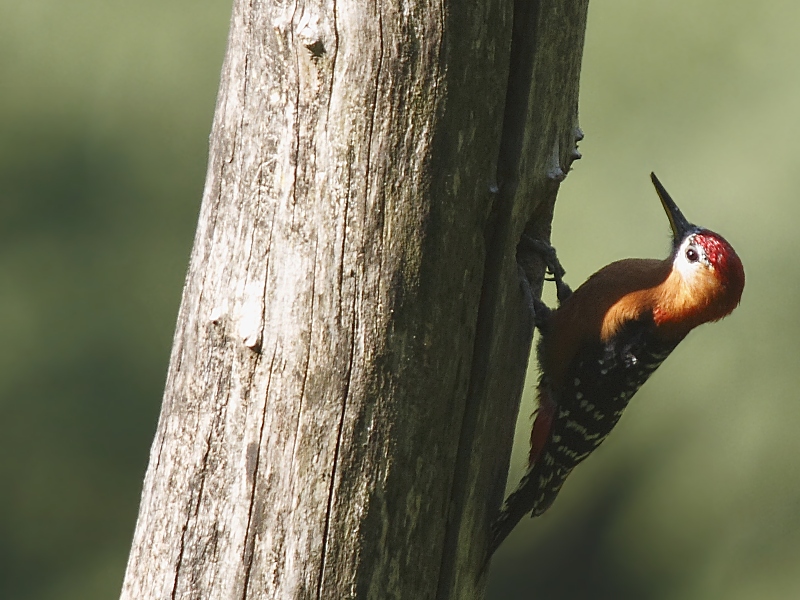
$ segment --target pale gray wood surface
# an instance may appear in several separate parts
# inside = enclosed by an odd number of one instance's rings
[[[513,3],[497,0],[424,3],[415,1],[270,3],[236,0],[212,134],[206,187],[177,326],[161,415],[152,450],[122,596],[125,600],[184,599],[482,598],[485,584],[484,556],[488,523],[502,500],[513,430],[530,344],[530,325],[517,278],[515,247],[524,228],[546,237],[556,190],[574,157],[578,83],[587,1],[520,2],[515,18]],[[541,282],[541,265],[533,261],[525,266]]]

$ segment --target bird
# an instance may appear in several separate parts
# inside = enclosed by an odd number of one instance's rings
[[[516,490],[509,495],[492,525],[489,540],[489,558],[526,513],[536,518],[551,507],[569,474],[606,439],[619,420],[630,399],[692,329],[704,323],[717,321],[730,314],[740,304],[745,282],[743,263],[729,242],[719,234],[689,222],[653,172],[650,177],[673,230],[671,254],[663,260],[630,258],[614,262],[598,270],[573,292],[563,280],[564,271],[551,245],[528,238],[528,246],[542,256],[557,286],[559,306],[552,310],[532,295],[528,281],[522,281],[540,337],[537,347],[540,376],[537,391],[538,406],[531,431],[528,467]]]

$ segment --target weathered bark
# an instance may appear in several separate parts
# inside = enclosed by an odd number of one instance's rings
[[[436,3],[394,0],[371,4],[350,0],[263,4],[236,0],[212,135],[206,188],[177,327],[161,416],[153,446],[122,597],[131,600],[174,598],[356,598],[461,599],[483,597],[486,528],[501,499],[530,340],[530,328],[518,282],[514,251],[523,229],[546,237],[557,186],[574,158],[579,72],[587,1],[503,1]],[[531,275],[542,279],[541,265],[530,264]]]

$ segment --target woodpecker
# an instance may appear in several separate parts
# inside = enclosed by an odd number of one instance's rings
[[[655,175],[650,176],[672,227],[672,252],[667,259],[625,259],[606,265],[573,292],[562,280],[564,272],[551,247],[533,242],[534,246],[544,257],[558,289],[559,307],[553,311],[530,295],[535,326],[541,332],[537,352],[541,375],[537,390],[538,401],[530,441],[529,467],[516,490],[508,497],[491,530],[490,556],[525,514],[540,516],[551,506],[570,472],[606,439],[632,397],[654,371],[692,329],[704,323],[716,321],[730,314],[740,302],[745,280],[742,262],[730,244],[721,235],[689,223]]]

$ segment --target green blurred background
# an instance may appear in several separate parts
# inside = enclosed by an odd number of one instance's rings
[[[491,599],[783,599],[800,597],[800,520],[798,364],[800,169],[795,169],[800,99],[800,5],[787,0],[768,2],[594,0],[590,10],[581,94],[582,159],[562,186],[553,235],[574,286],[602,264],[624,256],[663,256],[669,245],[668,227],[647,175],[654,169],[691,220],[723,232],[744,259],[748,282],[741,308],[729,320],[694,332],[637,396],[612,439],[572,476],[551,512],[536,521],[527,520],[500,550],[491,572]],[[4,342],[0,358],[0,599],[89,600],[118,597],[150,444],[155,427],[177,309],[204,181],[207,143],[230,13],[229,0],[72,0],[0,0],[0,325]],[[521,416],[511,482],[521,473],[534,373]]]

